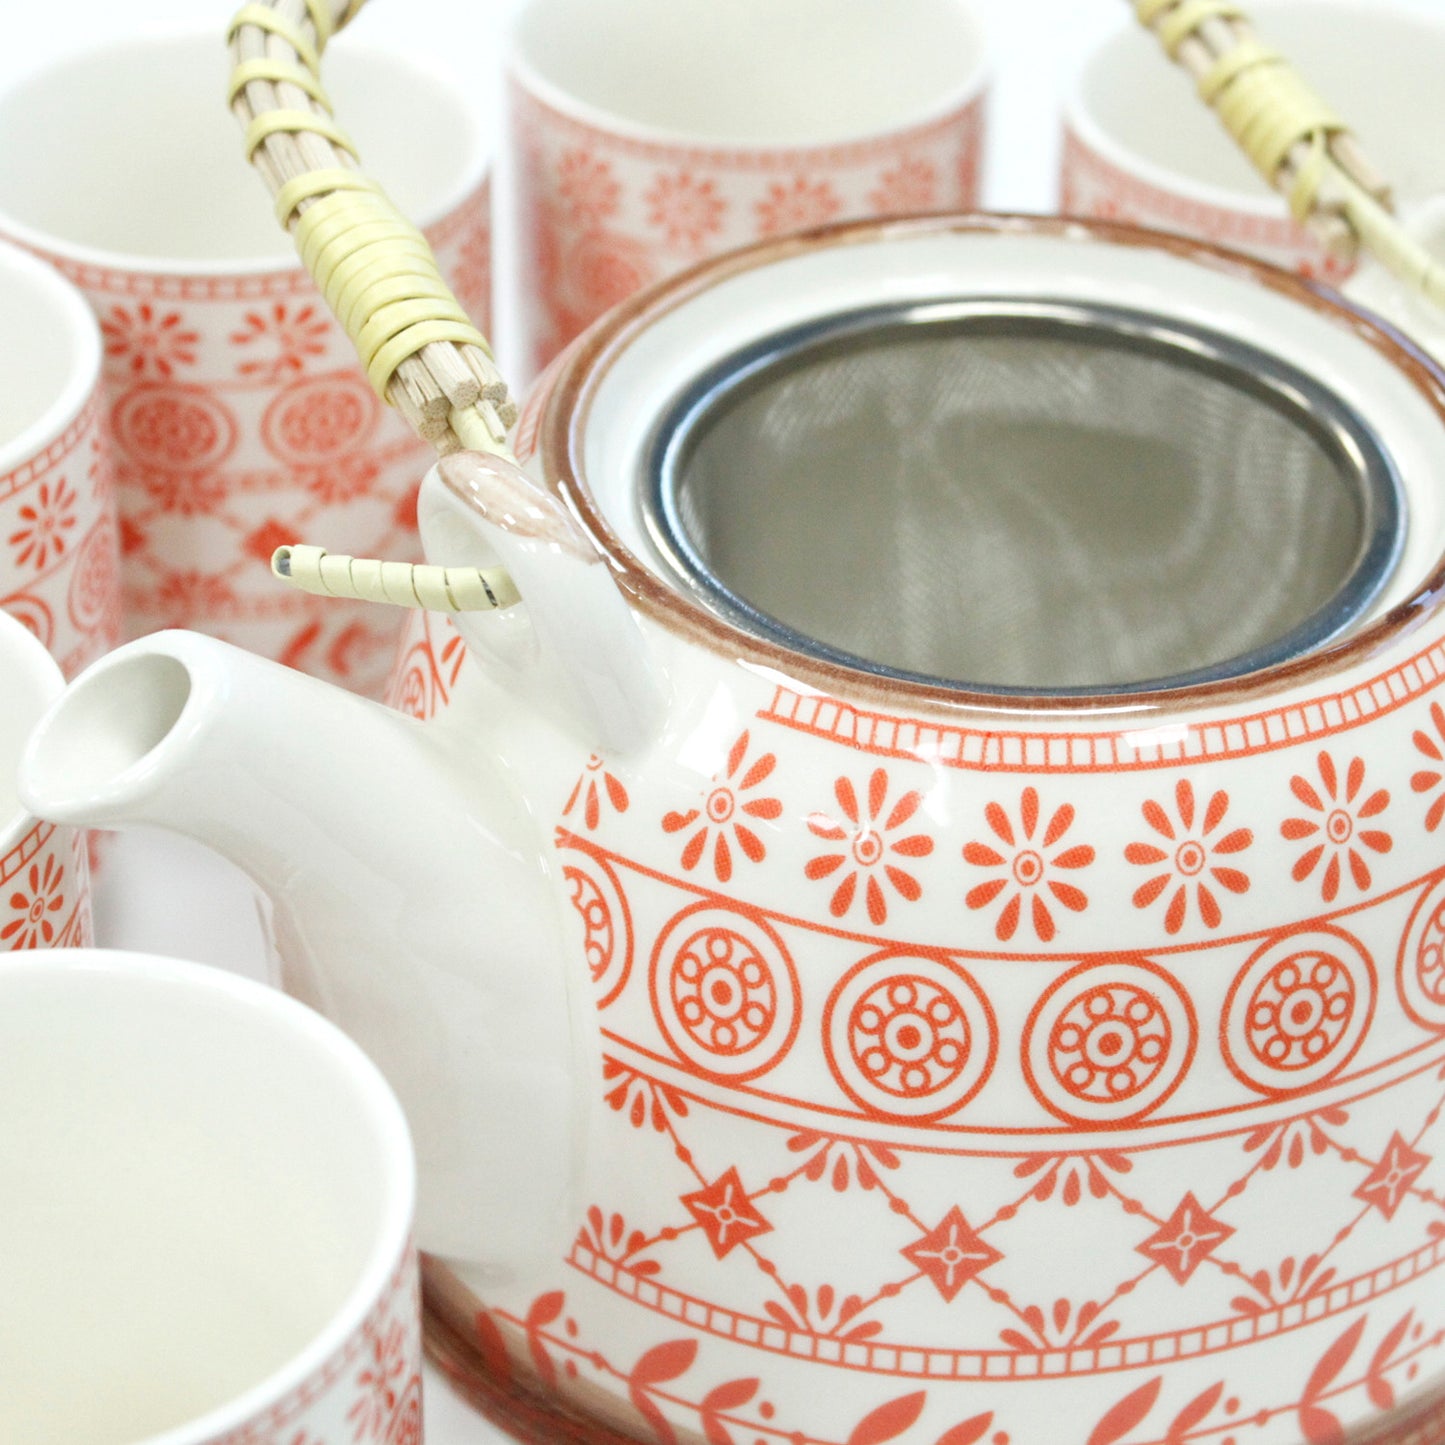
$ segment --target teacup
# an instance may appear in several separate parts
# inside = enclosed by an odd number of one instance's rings
[[[21,805],[15,789],[14,772],[24,739],[49,705],[60,695],[65,682],[57,665],[27,628],[15,618],[0,611],[0,954],[13,950],[81,945],[91,942],[91,910],[89,876],[84,833],[38,819]]]
[[[72,676],[116,644],[120,635],[119,584],[115,508],[109,459],[101,439],[101,346],[97,324],[77,291],[50,267],[21,250],[0,241],[0,500],[0,608],[21,619],[58,660],[65,675]]]
[[[415,1176],[406,1126],[394,1097],[358,1048],[320,1017],[273,990],[203,966],[136,954],[79,950],[0,960],[0,1184],[0,1437],[12,1445],[63,1440],[69,1445],[197,1445],[222,1441],[368,1441],[418,1445],[422,1437],[416,1255],[410,1241]]]
[[[1062,208],[1066,213],[1132,222],[1235,247],[1296,271],[1338,282],[1353,266],[1326,253],[1317,239],[1291,219],[1284,198],[1269,191],[1194,89],[1190,77],[1168,61],[1157,39],[1135,23],[1124,23],[1081,61],[1072,78],[1065,103]],[[1263,0],[1251,10],[1259,37],[1282,52],[1356,133],[1366,153],[1406,205],[1445,189],[1445,153],[1427,119],[1438,109],[1438,78],[1445,64],[1445,25],[1423,9],[1369,0]]]
[[[645,284],[750,241],[854,217],[973,207],[978,198],[987,75],[985,39],[980,21],[964,0],[855,0],[844,8],[825,0],[740,0],[724,5],[688,0],[528,0],[514,21],[508,59],[517,245],[522,275],[520,357],[538,369],[592,320]]]
[[[184,622],[364,692],[383,677],[395,643],[395,622],[360,609],[329,610],[278,590],[265,566],[275,545],[311,531],[352,552],[417,552],[413,497],[428,451],[373,393],[340,329],[257,194],[234,124],[221,105],[228,63],[222,36],[211,29],[191,36],[131,40],[76,54],[9,87],[0,101],[0,233],[49,260],[81,289],[100,318],[121,524],[124,607],[128,635]],[[344,42],[328,58],[329,78],[359,150],[426,233],[453,288],[479,325],[489,324],[491,263],[489,176],[476,108],[432,64]]]

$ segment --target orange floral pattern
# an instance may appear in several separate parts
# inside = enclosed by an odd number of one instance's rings
[[[11,949],[35,948],[54,944],[58,935],[58,914],[65,905],[64,881],[65,869],[52,854],[31,865],[21,885],[9,896],[9,907],[16,915],[0,929],[0,943]]]
[[[843,207],[842,200],[831,184],[825,180],[812,181],[800,174],[791,181],[771,184],[764,198],[757,203],[756,212],[760,236],[770,236],[822,225],[838,216]]]
[[[76,512],[76,494],[64,477],[59,477],[53,482],[40,482],[34,501],[28,501],[19,507],[17,514],[20,524],[7,538],[13,548],[16,567],[43,572],[54,559],[64,556],[77,523]]]
[[[916,876],[888,858],[918,859],[933,853],[933,839],[923,832],[889,838],[912,819],[923,802],[923,794],[915,790],[907,791],[889,808],[887,804],[889,785],[885,768],[873,770],[862,803],[852,780],[843,775],[835,780],[834,791],[844,822],[817,811],[808,818],[808,828],[818,838],[845,845],[847,849],[815,855],[805,866],[805,876],[813,881],[838,876],[829,904],[831,915],[840,918],[847,914],[858,895],[860,882],[869,920],[877,927],[887,921],[888,903],[880,875],[904,901],[915,902],[923,891]]]
[[[784,811],[780,799],[770,796],[743,797],[770,778],[776,766],[776,756],[770,752],[764,753],[744,769],[751,734],[745,730],[732,746],[724,772],[717,776],[702,808],[667,812],[661,825],[667,833],[678,833],[698,825],[687,839],[681,857],[682,868],[692,871],[705,854],[710,838],[713,870],[718,882],[727,882],[732,878],[734,847],[749,861],[760,864],[766,855],[766,846],[753,825],[775,821]]]
[[[1308,841],[1309,845],[1291,868],[1295,882],[1303,882],[1323,863],[1320,876],[1321,896],[1328,903],[1338,896],[1346,867],[1355,886],[1362,892],[1370,888],[1372,877],[1365,850],[1377,854],[1387,854],[1394,844],[1389,832],[1360,825],[1379,816],[1390,804],[1390,793],[1382,787],[1362,797],[1366,768],[1362,757],[1352,759],[1342,780],[1330,752],[1321,750],[1316,761],[1320,786],[1298,773],[1289,780],[1295,798],[1318,817],[1290,817],[1281,825],[1281,834],[1287,841]]]
[[[1191,781],[1182,778],[1175,786],[1175,817],[1152,798],[1141,806],[1144,819],[1167,847],[1152,841],[1130,843],[1124,853],[1129,863],[1158,870],[1132,894],[1135,907],[1147,908],[1169,892],[1164,924],[1169,935],[1177,934],[1184,925],[1192,892],[1200,917],[1208,928],[1218,928],[1223,917],[1218,896],[1210,882],[1232,894],[1247,892],[1250,878],[1241,870],[1216,861],[1219,855],[1232,856],[1252,846],[1254,834],[1246,827],[1218,833],[1229,807],[1229,795],[1221,789],[1212,793],[1202,815],[1198,811]]]
[[[709,237],[720,232],[727,207],[712,181],[698,178],[686,171],[659,174],[644,198],[650,224],[662,231],[668,244],[686,249],[698,250]]]
[[[304,372],[310,358],[324,356],[332,329],[331,320],[319,305],[309,303],[297,308],[279,300],[267,311],[259,310],[246,313],[242,326],[231,335],[232,344],[242,348],[269,348],[272,354],[265,356],[251,355],[238,363],[239,375],[273,382]]]
[[[1037,789],[1028,785],[1021,793],[1017,826],[1002,805],[990,801],[984,815],[996,842],[970,841],[963,849],[964,860],[975,867],[1005,870],[1001,876],[974,886],[964,897],[969,909],[984,909],[1002,897],[1003,903],[994,926],[997,939],[1007,942],[1017,932],[1027,900],[1029,918],[1039,941],[1051,942],[1058,930],[1049,899],[1077,914],[1088,908],[1088,896],[1081,888],[1056,876],[1058,872],[1082,869],[1095,862],[1095,849],[1085,843],[1058,847],[1075,821],[1075,809],[1067,802],[1054,810],[1040,835],[1040,801]]]
[[[162,311],[145,301],[132,308],[113,305],[101,319],[105,356],[134,381],[170,379],[178,369],[196,364],[199,333],[187,327],[181,312]]]

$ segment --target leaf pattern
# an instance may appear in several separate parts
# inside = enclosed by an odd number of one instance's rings
[[[889,1402],[866,1415],[854,1428],[847,1439],[846,1445],[880,1445],[905,1433],[919,1418],[927,1398],[925,1391],[917,1391]]]

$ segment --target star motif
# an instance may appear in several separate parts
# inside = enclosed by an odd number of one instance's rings
[[[1387,1146],[1384,1156],[1368,1176],[1353,1193],[1354,1197],[1378,1208],[1388,1221],[1392,1218],[1412,1183],[1430,1161],[1430,1157],[1412,1149],[1396,1130]]]
[[[1163,1266],[1179,1284],[1183,1285],[1214,1248],[1235,1232],[1233,1228],[1212,1217],[1199,1203],[1188,1191],[1169,1219],[1135,1250]]]
[[[951,1302],[969,1281],[1004,1257],[972,1229],[956,1205],[933,1230],[900,1252],[928,1276],[946,1302]]]
[[[736,1168],[733,1167],[704,1189],[680,1197],[681,1201],[705,1233],[718,1259],[722,1259],[737,1245],[754,1236],[771,1231],[772,1227],[750,1202]]]

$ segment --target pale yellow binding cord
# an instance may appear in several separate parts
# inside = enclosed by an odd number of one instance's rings
[[[226,98],[245,132],[244,151],[274,194],[277,219],[293,236],[299,255],[355,347],[370,383],[442,455],[465,449],[511,458],[506,433],[518,414],[486,341],[447,287],[427,240],[362,171],[355,147],[337,121],[321,80],[321,59],[332,36],[352,19],[365,0],[254,0],[236,14],[228,34],[234,66]],[[316,594],[446,611],[481,610],[514,605],[520,596],[502,569],[452,569],[353,559],[312,546],[278,548],[272,570],[291,585]]]
[[[1372,171],[1347,127],[1279,53],[1258,40],[1243,8],[1232,0],[1132,0],[1139,21],[1154,32],[1169,55],[1191,72],[1202,99],[1211,106],[1264,180],[1287,197],[1293,216],[1312,230],[1332,253],[1351,260],[1362,246],[1384,266],[1438,304],[1445,305],[1445,271],[1394,219],[1388,188]]]

